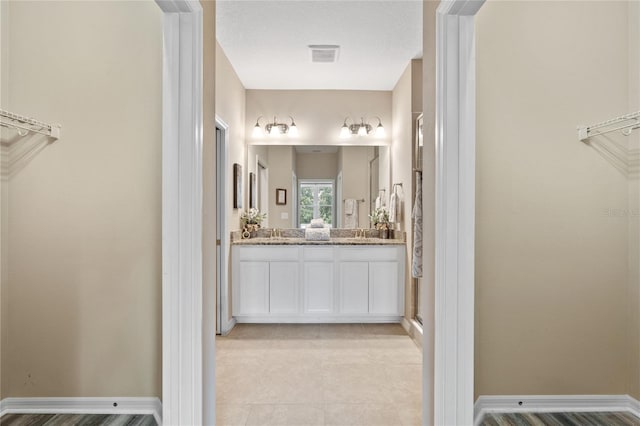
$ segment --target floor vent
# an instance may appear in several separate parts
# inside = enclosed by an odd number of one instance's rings
[[[308,45],[311,53],[311,63],[333,63],[337,62],[340,46],[336,45]]]

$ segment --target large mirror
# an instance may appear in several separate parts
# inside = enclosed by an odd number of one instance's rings
[[[306,227],[313,218],[321,218],[333,228],[369,228],[370,224],[368,216],[376,205],[387,205],[390,185],[390,150],[388,146],[289,146],[249,145],[247,151],[247,176],[249,199],[248,205],[268,214],[263,226],[278,228]],[[286,204],[277,203],[276,194],[282,194],[284,189],[286,196]]]

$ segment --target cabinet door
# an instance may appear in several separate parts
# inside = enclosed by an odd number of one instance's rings
[[[341,262],[339,274],[340,300],[340,312],[352,314],[365,314],[369,312],[369,262]]]
[[[265,314],[269,312],[269,263],[262,261],[240,261],[238,273],[239,275],[239,315]]]
[[[372,314],[393,314],[400,315],[399,301],[398,262],[389,261],[389,262],[379,261],[381,262],[371,262],[369,265],[370,276],[369,285],[369,312]]]
[[[298,262],[271,262],[269,270],[269,311],[273,314],[287,314],[298,313]]]
[[[304,262],[304,281],[305,307],[304,312],[308,314],[326,314],[334,312],[334,266],[333,262]]]

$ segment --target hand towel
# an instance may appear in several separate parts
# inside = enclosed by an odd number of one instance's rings
[[[305,228],[305,239],[312,241],[330,241],[330,228]]]
[[[310,223],[310,228],[324,228],[325,226],[324,222],[322,218],[314,218],[316,219],[312,219]]]
[[[349,229],[354,229],[358,227],[358,204],[357,200],[353,199],[345,199],[345,219],[343,227]]]
[[[375,201],[375,208],[378,209],[382,206],[382,201],[380,196],[378,196]]]
[[[414,223],[412,259],[412,267],[411,269],[412,277],[417,278],[421,278],[423,274],[423,260],[422,256],[423,242],[423,224],[422,201],[422,172],[416,172],[416,193],[415,202],[413,208],[412,216]]]
[[[350,215],[353,214],[355,208],[357,208],[357,201],[354,199],[346,199],[345,202],[345,213],[346,215]]]
[[[398,198],[397,194],[393,193],[390,198],[389,205],[389,221],[390,223],[394,223],[398,222],[398,217],[397,213],[398,207]]]

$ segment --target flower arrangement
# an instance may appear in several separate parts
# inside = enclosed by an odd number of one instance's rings
[[[373,210],[369,217],[375,228],[379,230],[388,230],[390,227],[389,219],[389,215],[387,210],[384,206]]]
[[[252,208],[242,213],[240,218],[241,220],[241,225],[243,229],[247,229],[251,231],[256,231],[260,226],[263,220],[267,217],[267,213],[260,213],[259,209],[255,208]]]

